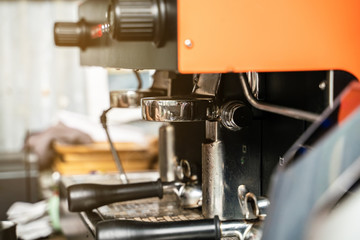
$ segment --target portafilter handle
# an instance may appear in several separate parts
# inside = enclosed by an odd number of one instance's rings
[[[155,239],[159,240],[172,239],[184,240],[189,239],[213,239],[217,240],[221,238],[220,221],[217,216],[213,219],[194,220],[173,222],[145,222],[125,220],[112,220],[100,222],[96,227],[96,240],[128,240],[135,239],[140,240]]]
[[[76,212],[91,210],[98,207],[112,203],[116,202],[133,200],[153,197],[157,197],[162,198],[163,194],[163,184],[160,180],[153,182],[136,183],[128,184],[109,185],[97,184],[78,184],[67,187],[67,195],[69,211]]]
[[[235,220],[230,220],[220,221],[218,216],[216,216],[212,219],[193,220],[166,222],[149,222],[129,220],[109,220],[98,223],[96,227],[96,240],[143,240],[151,239],[164,240],[170,239],[174,240],[197,239],[210,239],[219,240],[222,238],[235,238],[241,240],[260,240],[262,236],[262,227],[263,221],[259,220],[255,221]]]

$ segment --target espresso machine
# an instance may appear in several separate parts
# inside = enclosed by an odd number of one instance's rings
[[[152,86],[148,89],[114,91],[110,93],[110,103],[112,108],[141,106],[143,119],[147,121],[164,122],[159,131],[159,180],[135,183],[123,178],[123,183],[114,185],[80,184],[70,186],[66,189],[70,211],[79,212],[91,231],[89,238],[110,239],[261,239],[262,225],[270,205],[268,195],[272,172],[285,163],[287,151],[313,122],[319,121],[322,112],[333,105],[335,98],[347,84],[360,76],[360,52],[358,28],[360,24],[359,2],[349,0],[346,4],[331,0],[324,4],[307,0],[283,1],[279,0],[254,2],[247,1],[163,0],[85,0],[79,7],[79,22],[56,22],[54,28],[55,45],[81,48],[80,58],[82,65],[132,69],[155,69]],[[118,208],[125,205],[134,208],[156,208],[162,211],[119,213]]]

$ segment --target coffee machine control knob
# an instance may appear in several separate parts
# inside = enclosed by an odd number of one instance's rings
[[[164,0],[113,0],[109,8],[108,16],[108,20],[110,27],[110,32],[113,38],[119,41],[149,41],[154,43],[158,48],[163,43],[165,23],[166,21],[166,9]]]
[[[81,21],[77,22],[56,22],[54,26],[54,36],[55,44],[58,46],[65,46],[84,47],[86,43],[87,36],[87,27],[85,21]]]
[[[86,22],[83,18],[79,22],[56,22],[54,26],[54,41],[57,46],[64,46],[79,47],[84,50],[88,46],[94,45],[92,44],[102,37],[105,32],[107,32],[107,24],[93,23]]]

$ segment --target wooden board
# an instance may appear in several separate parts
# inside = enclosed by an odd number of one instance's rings
[[[55,170],[63,174],[85,174],[93,172],[116,172],[117,168],[110,150],[110,145],[105,142],[98,142],[96,143],[81,145],[72,145],[57,143],[54,144],[54,148],[57,154],[54,165]],[[113,143],[121,160],[125,171],[138,171],[156,169],[157,167],[158,144],[157,139],[151,139],[148,146],[144,146],[134,143]]]

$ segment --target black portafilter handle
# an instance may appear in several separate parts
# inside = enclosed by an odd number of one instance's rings
[[[146,198],[153,197],[157,197],[162,198],[163,194],[163,185],[159,178],[159,180],[154,182],[149,182],[126,184],[113,185],[91,184],[78,184],[67,187],[67,197],[69,210],[73,212],[77,212],[91,210],[98,207],[116,202],[133,200]]]
[[[146,240],[151,239],[164,240],[175,239],[179,240],[192,239],[214,239],[216,240],[221,239],[220,220],[216,215],[214,219],[193,220],[172,222],[145,222],[126,220],[111,220],[98,223],[96,227],[96,240]]]

